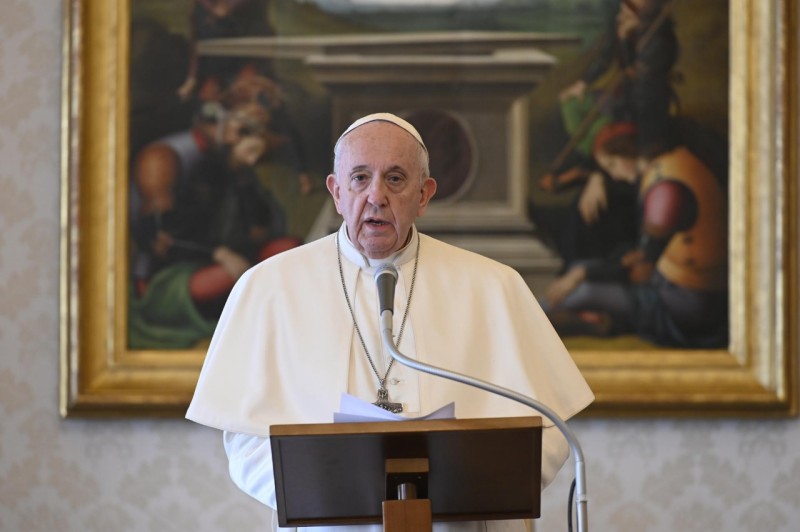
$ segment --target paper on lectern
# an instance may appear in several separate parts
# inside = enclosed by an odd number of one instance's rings
[[[411,418],[389,412],[371,403],[362,400],[344,392],[341,397],[339,411],[333,414],[333,423],[356,422],[391,421],[426,420],[435,419],[455,419],[455,404],[452,402],[426,415]]]

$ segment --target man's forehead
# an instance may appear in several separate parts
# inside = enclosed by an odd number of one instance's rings
[[[377,168],[371,164],[360,164],[356,161],[352,166],[346,169],[348,173],[369,172],[379,170],[383,173],[397,172],[405,174],[409,174],[411,170],[402,164],[389,164],[384,168]]]
[[[375,113],[361,118],[352,123],[342,134],[337,141],[333,151],[335,151],[344,140],[351,136],[358,137],[352,133],[363,133],[365,129],[375,129],[373,128],[364,128],[363,126],[378,124],[385,124],[402,130],[413,138],[423,149],[427,154],[427,148],[416,128],[404,119],[390,113]]]

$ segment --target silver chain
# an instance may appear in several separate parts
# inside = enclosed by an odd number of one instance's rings
[[[337,250],[337,257],[340,276],[344,295],[355,329],[370,365],[379,382],[380,388],[385,390],[385,384],[392,367],[394,363],[394,359],[392,359],[382,379],[369,352],[357,322],[353,307],[351,304],[347,290],[343,271],[339,241],[338,232],[335,238]],[[411,283],[404,313],[397,339],[396,345],[399,346],[401,341],[408,314],[416,280],[420,246],[420,239],[418,236],[416,251]]]

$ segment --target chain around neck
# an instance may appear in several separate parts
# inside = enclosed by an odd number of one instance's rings
[[[339,242],[339,234],[337,233],[335,237],[338,265],[343,292],[356,332],[369,363],[379,383],[380,389],[385,389],[385,384],[394,363],[394,359],[391,360],[385,374],[382,379],[369,352],[357,322],[353,306],[351,303],[347,290],[343,270],[341,255],[341,248]],[[400,344],[408,315],[413,294],[417,272],[421,239],[418,236],[412,277],[405,309],[398,335],[396,345]]]

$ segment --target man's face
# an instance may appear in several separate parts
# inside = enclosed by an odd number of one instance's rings
[[[596,161],[600,167],[604,169],[613,180],[624,181],[630,183],[635,183],[639,173],[639,166],[636,159],[608,153],[602,150],[595,154]]]
[[[335,202],[337,210],[344,218],[350,239],[358,250],[373,259],[386,257],[404,247],[414,220],[424,212],[436,189],[436,181],[429,177],[423,178],[421,147],[410,134],[398,126],[387,122],[376,121],[362,125],[343,138],[334,173],[327,177],[327,186]]]
[[[229,167],[232,169],[237,169],[245,167],[253,167],[264,153],[266,148],[266,143],[262,138],[255,136],[247,136],[243,137],[231,146],[229,158]]]

